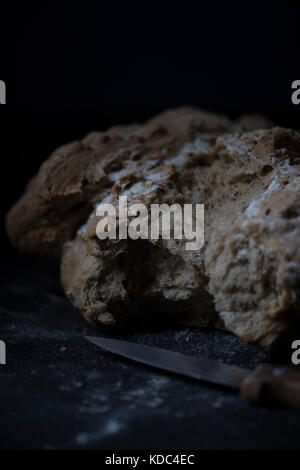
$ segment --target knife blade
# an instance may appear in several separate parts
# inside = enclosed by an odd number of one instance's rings
[[[94,344],[110,352],[145,364],[154,367],[178,374],[187,376],[196,379],[233,388],[239,388],[242,381],[249,372],[238,367],[229,365],[205,358],[201,358],[146,345],[108,338],[86,336],[85,338]]]
[[[281,370],[265,365],[260,366],[253,370],[247,369],[213,360],[201,357],[192,356],[156,347],[111,338],[84,336],[88,341],[105,350],[118,355],[147,365],[202,381],[231,388],[240,390],[244,398],[254,403],[269,402],[276,402],[289,407],[300,409],[300,373],[292,371],[282,372]]]

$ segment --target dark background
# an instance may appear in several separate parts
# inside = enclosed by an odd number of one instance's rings
[[[84,2],[57,5],[45,2],[34,7],[14,5],[6,24],[8,32],[2,42],[0,77],[7,84],[7,104],[0,107],[1,145],[1,217],[20,195],[26,182],[56,147],[96,129],[103,130],[111,125],[145,120],[166,108],[189,105],[227,114],[233,119],[244,113],[262,113],[279,125],[300,128],[300,108],[291,103],[291,82],[300,78],[299,61],[299,7],[288,1],[266,5],[262,2],[244,2],[239,5],[213,2],[121,2]],[[145,369],[100,353],[95,347],[86,345],[82,335],[95,333],[61,294],[57,269],[16,255],[2,230],[1,237],[1,338],[6,339],[9,347],[9,364],[3,369],[5,385],[1,389],[1,448],[51,449],[64,448],[145,448],[147,442],[154,448],[254,449],[273,448],[293,449],[298,447],[299,419],[293,411],[256,409],[230,393],[171,377]],[[212,331],[195,331],[147,333],[128,336],[133,340],[154,344],[250,367],[268,358],[231,335]],[[120,431],[109,433],[117,423],[121,424]]]

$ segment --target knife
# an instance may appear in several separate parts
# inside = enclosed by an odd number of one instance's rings
[[[300,373],[293,371],[289,371],[285,372],[280,369],[265,365],[260,365],[254,370],[246,369],[212,360],[204,358],[187,355],[155,347],[109,338],[85,336],[88,341],[110,352],[147,365],[202,381],[239,390],[243,397],[252,403],[279,404],[298,409],[300,410]]]

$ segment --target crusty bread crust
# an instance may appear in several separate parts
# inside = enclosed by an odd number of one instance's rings
[[[81,141],[60,148],[44,163],[20,200],[11,210],[7,218],[7,229],[13,244],[21,250],[61,260],[61,277],[64,290],[75,306],[79,308],[87,320],[100,329],[121,328],[129,324],[179,322],[188,325],[223,327],[233,332],[244,340],[266,348],[271,346],[299,315],[300,254],[299,246],[300,224],[300,135],[293,130],[273,128],[261,117],[245,117],[236,122],[191,108],[183,108],[163,113],[145,124],[111,128],[106,132],[93,132]],[[142,202],[148,207],[153,203],[205,203],[205,245],[200,251],[186,251],[184,240],[99,240],[96,235],[96,205],[104,201],[116,204],[121,195],[126,195],[129,203]]]

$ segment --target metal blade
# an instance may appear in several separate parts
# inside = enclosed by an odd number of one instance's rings
[[[85,336],[85,338],[94,344],[108,351],[147,365],[151,366],[204,381],[233,388],[239,388],[243,379],[249,374],[249,370],[221,363],[217,361],[199,357],[191,356],[167,350],[140,344],[109,338]]]

